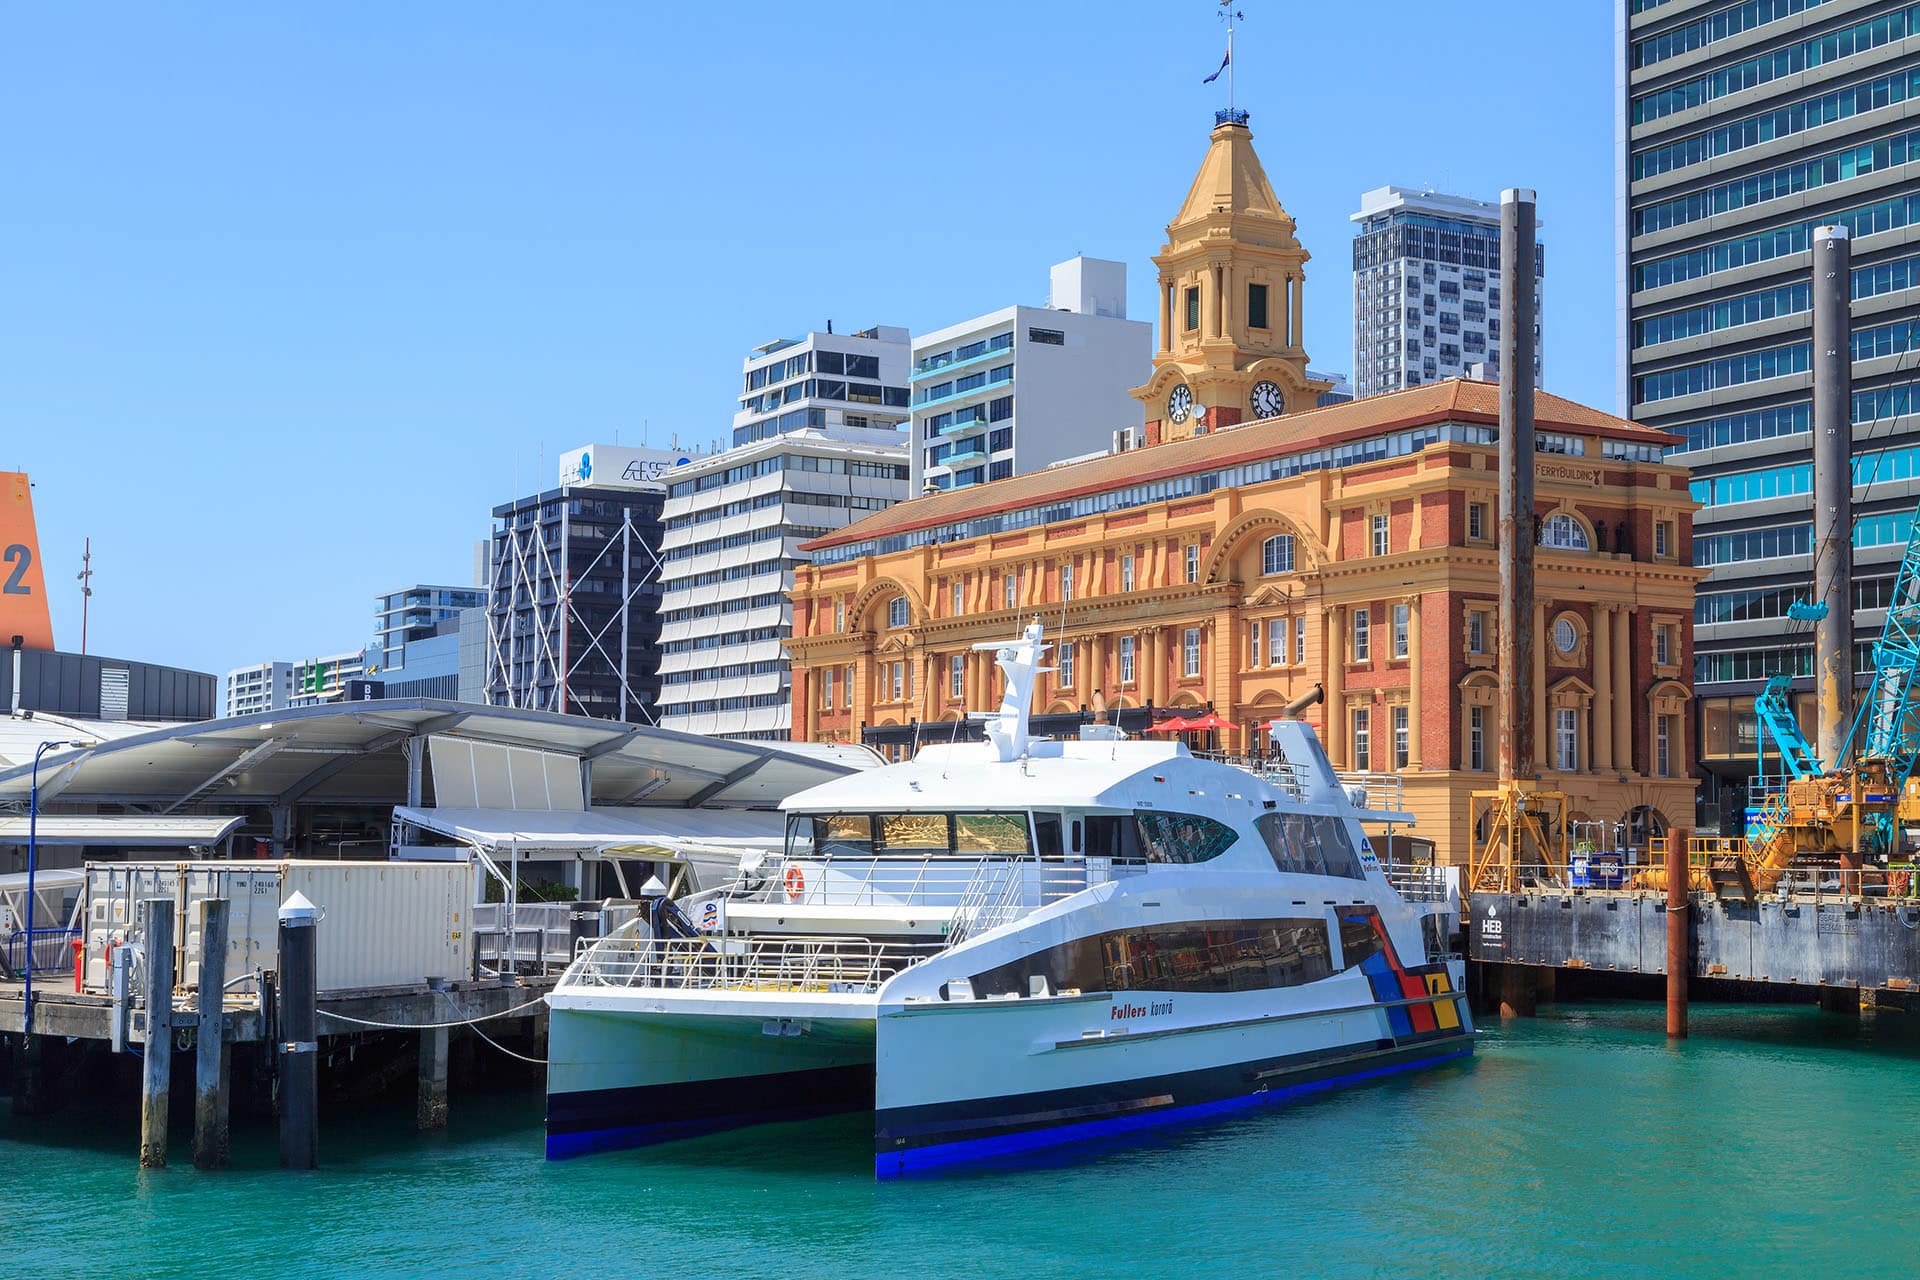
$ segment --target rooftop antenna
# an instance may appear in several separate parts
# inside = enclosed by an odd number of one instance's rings
[[[93,572],[90,566],[90,537],[85,539],[83,554],[83,568],[77,576],[82,585],[82,628],[80,654],[84,657],[87,652],[87,644],[89,604],[92,593],[90,582]]]

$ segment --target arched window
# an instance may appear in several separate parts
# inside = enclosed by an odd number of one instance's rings
[[[1545,525],[1541,543],[1548,548],[1582,551],[1590,550],[1590,541],[1584,526],[1573,516],[1563,512],[1550,516]]]
[[[902,628],[908,625],[909,617],[907,597],[903,596],[893,598],[889,603],[888,610],[888,626],[894,628]]]
[[[1262,575],[1273,575],[1292,572],[1295,564],[1294,539],[1291,534],[1280,534],[1267,538],[1262,545]]]

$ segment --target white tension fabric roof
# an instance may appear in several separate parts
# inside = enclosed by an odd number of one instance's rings
[[[610,721],[432,699],[397,699],[332,704],[162,727],[46,755],[39,770],[42,804],[124,804],[156,807],[162,814],[192,806],[325,804],[404,805],[409,801],[408,742],[434,739],[435,768],[421,761],[422,806],[582,809],[591,806],[772,807],[793,793],[879,761],[869,753],[825,752],[807,746],[717,739]],[[26,764],[0,770],[0,802],[26,803],[30,780]],[[471,744],[463,764],[455,750],[442,767],[443,744]]]
[[[152,815],[53,815],[39,814],[33,837],[40,845],[89,846],[113,846],[125,849],[209,847],[218,844],[243,823],[241,816]],[[27,845],[29,838],[28,816],[0,816],[0,845]]]

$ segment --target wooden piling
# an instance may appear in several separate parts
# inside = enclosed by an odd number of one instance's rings
[[[140,1168],[159,1169],[166,1167],[167,1149],[168,1104],[172,1047],[172,1004],[175,975],[174,954],[174,901],[170,898],[151,898],[142,903],[146,977],[146,1020],[143,1060],[141,1117]]]
[[[423,1132],[445,1129],[448,1119],[448,1083],[451,1033],[448,1027],[424,1028],[419,1034],[419,1056],[416,1128]]]
[[[278,923],[279,966],[280,1151],[282,1168],[310,1170],[317,1168],[317,967],[316,942],[318,909],[297,890],[279,909]]]
[[[193,1152],[195,1168],[205,1170],[225,1168],[229,1162],[229,1074],[230,1050],[225,1041],[224,993],[229,901],[218,897],[202,900],[203,913],[199,975]]]
[[[1666,1032],[1669,1039],[1687,1038],[1690,902],[1690,888],[1687,855],[1688,831],[1684,828],[1672,828],[1668,832],[1666,854],[1667,919],[1666,978]]]

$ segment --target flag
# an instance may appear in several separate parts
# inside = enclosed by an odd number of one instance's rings
[[[1223,58],[1222,62],[1217,70],[1201,82],[1206,85],[1217,80],[1222,73],[1226,70],[1230,62],[1231,54],[1230,49]]]

